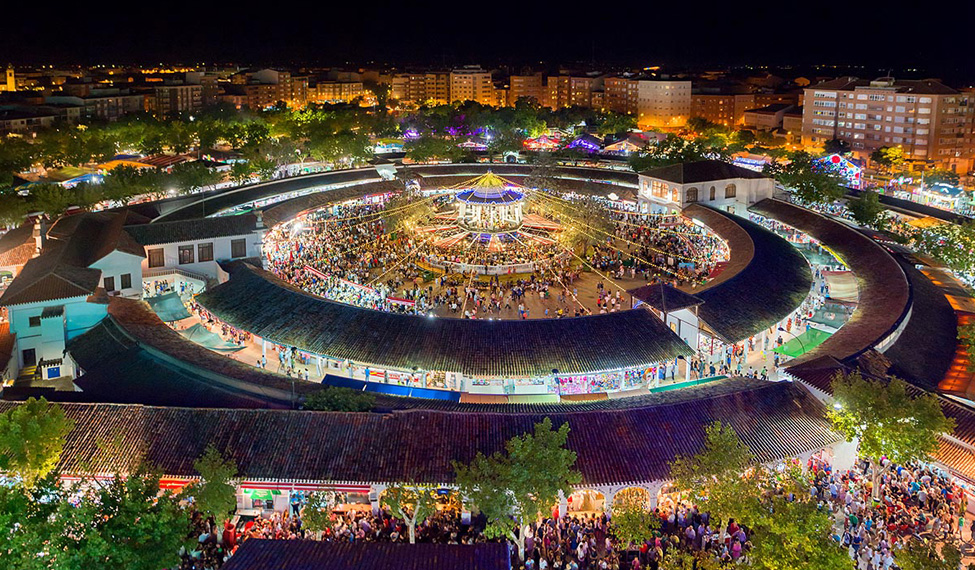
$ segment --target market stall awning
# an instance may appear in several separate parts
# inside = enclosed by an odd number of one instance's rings
[[[815,311],[808,321],[836,329],[839,329],[849,319],[848,308],[849,307],[837,304],[828,304]]]
[[[185,338],[208,349],[220,352],[235,352],[243,349],[245,347],[224,340],[217,334],[208,330],[201,324],[197,323],[190,327],[178,332]]]
[[[858,287],[853,273],[849,271],[824,271],[822,273],[828,286],[828,296],[832,301],[855,304],[858,299]]]
[[[191,316],[188,312],[178,293],[173,292],[162,295],[147,298],[146,300],[152,309],[159,317],[163,322],[171,322],[181,320]]]
[[[809,328],[808,330],[784,343],[780,346],[775,348],[774,352],[793,358],[797,357],[811,350],[819,345],[832,335],[831,333],[815,328]]]

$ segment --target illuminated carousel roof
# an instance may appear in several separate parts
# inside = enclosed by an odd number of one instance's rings
[[[449,189],[458,191],[456,195],[457,199],[472,204],[505,204],[517,202],[524,198],[524,187],[509,180],[496,175],[489,171],[484,174],[468,181],[449,187]]]

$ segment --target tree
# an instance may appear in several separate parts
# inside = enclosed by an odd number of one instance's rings
[[[654,538],[654,531],[660,527],[660,520],[655,513],[650,511],[643,496],[637,492],[623,492],[617,493],[612,502],[612,510],[611,531],[623,546],[628,548],[632,545],[640,545]]]
[[[911,236],[913,247],[917,250],[933,257],[951,269],[960,272],[972,272],[975,267],[975,221],[969,220],[964,222],[954,223],[943,223],[927,228],[917,229]]]
[[[846,190],[843,186],[843,181],[836,173],[817,167],[813,162],[813,158],[809,153],[798,151],[789,155],[789,162],[785,167],[776,161],[765,166],[765,173],[776,178],[778,182],[790,190],[795,197],[806,203],[832,203],[846,195]]]
[[[232,481],[238,476],[236,463],[232,460],[224,457],[212,444],[207,446],[203,454],[194,463],[194,468],[200,476],[200,481],[188,486],[184,491],[184,496],[192,496],[196,510],[207,516],[213,516],[215,520],[220,521],[236,508],[236,489]]]
[[[824,145],[824,151],[828,154],[845,154],[851,152],[850,144],[846,141],[834,138],[827,141]]]
[[[433,160],[442,160],[457,161],[463,156],[464,151],[458,147],[452,139],[424,135],[414,140],[407,141],[405,145],[406,157],[415,162],[425,162]]]
[[[432,489],[419,487],[414,484],[398,484],[385,489],[383,501],[390,511],[403,520],[408,526],[410,543],[415,544],[416,524],[425,521],[436,509],[436,500]]]
[[[904,163],[904,153],[902,147],[894,147],[884,146],[873,151],[870,155],[870,161],[876,164],[885,170],[892,171]]]
[[[125,478],[118,476],[106,482],[87,480],[72,487],[59,502],[55,519],[60,531],[50,537],[49,559],[53,567],[66,570],[84,570],[100,568],[124,568],[128,570],[151,570],[177,566],[180,560],[178,551],[191,529],[190,520],[174,494],[167,492],[160,493],[159,476],[143,469]],[[71,496],[77,497],[77,504],[66,499]]]
[[[936,395],[929,393],[913,396],[908,393],[907,384],[898,378],[875,380],[864,378],[858,370],[847,375],[837,374],[832,383],[835,404],[827,413],[834,430],[845,436],[847,440],[859,442],[859,454],[870,461],[873,483],[873,498],[880,498],[880,466],[882,458],[889,458],[893,463],[901,465],[926,459],[937,449],[939,435],[952,431],[955,421],[945,417]]]
[[[57,476],[49,475],[30,488],[20,485],[0,485],[0,548],[0,559],[5,570],[35,570],[48,567],[43,558],[49,547],[49,540],[61,531],[55,523],[55,515],[60,501],[63,495],[63,489]]]
[[[0,472],[6,472],[19,478],[27,488],[33,487],[36,483],[54,470],[60,459],[67,436],[74,426],[74,421],[66,417],[62,408],[56,404],[49,404],[43,397],[38,400],[33,398],[0,414]]]
[[[335,503],[336,498],[334,492],[326,491],[319,491],[311,494],[301,512],[301,518],[303,526],[309,530],[316,533],[321,533],[327,530],[331,525],[331,516]]]
[[[177,190],[184,194],[200,189],[215,185],[220,181],[222,177],[221,173],[209,168],[201,162],[186,162],[175,165],[172,169],[171,178]]]
[[[820,509],[814,500],[789,500],[786,494],[775,494],[763,504],[765,515],[753,522],[753,547],[749,555],[750,567],[765,570],[849,570],[851,566],[849,555],[833,538],[833,521],[828,512]]]
[[[733,427],[719,422],[715,422],[705,429],[705,439],[703,449],[693,456],[677,456],[671,464],[671,476],[677,488],[686,491],[691,501],[710,513],[715,518],[726,521],[736,516],[740,518],[744,515],[743,508],[748,505],[749,493],[744,488],[746,483],[754,483],[754,479],[746,476],[755,460],[748,447],[740,441]]]
[[[880,203],[878,192],[870,190],[863,190],[858,197],[851,199],[847,202],[847,208],[855,221],[861,225],[882,228],[885,224],[887,220],[885,207]]]
[[[240,185],[248,181],[253,173],[253,166],[248,161],[239,161],[234,163],[231,167],[229,175],[230,178],[235,184]]]
[[[943,168],[935,168],[925,172],[923,176],[924,181],[928,184],[937,184],[939,183],[954,186],[958,186],[960,179],[958,172]]]
[[[310,394],[306,397],[302,406],[304,410],[325,411],[364,412],[371,410],[375,404],[375,394],[342,387],[328,386],[321,390]]]
[[[507,537],[517,546],[520,559],[524,560],[525,541],[530,525],[549,512],[558,499],[559,493],[570,494],[571,486],[581,481],[581,475],[572,468],[576,460],[576,453],[565,448],[569,432],[569,423],[562,424],[558,430],[553,430],[550,417],[534,426],[534,433],[514,437],[505,444],[506,453],[497,452],[488,457],[479,452],[469,464],[454,463],[457,484],[463,497],[489,520],[484,534],[489,537]]]
[[[939,544],[938,542],[914,538],[906,540],[899,549],[894,550],[894,557],[898,567],[902,570],[959,570],[962,560],[962,553],[957,545],[950,543]],[[971,564],[967,567],[971,569]]]
[[[58,217],[70,207],[78,205],[78,200],[75,192],[58,184],[39,184],[31,187],[28,201],[32,210],[42,212],[48,215],[51,219]]]

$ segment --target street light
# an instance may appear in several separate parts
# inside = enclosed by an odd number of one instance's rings
[[[794,339],[798,341],[802,350],[803,355],[806,351],[804,344],[799,338],[798,336],[794,334],[780,326],[779,326],[777,331],[791,335]]]

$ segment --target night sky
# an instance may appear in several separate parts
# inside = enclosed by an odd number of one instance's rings
[[[580,10],[571,3],[505,2],[337,2],[325,0],[301,10],[295,2],[262,2],[259,9],[242,2],[193,2],[123,5],[53,10],[43,17],[30,2],[9,2],[3,9],[5,25],[0,37],[0,56],[18,63],[159,63],[234,62],[261,64],[424,63],[438,65],[596,61],[603,64],[648,65],[660,64],[693,68],[730,64],[854,64],[898,70],[914,67],[950,75],[975,76],[968,30],[975,15],[975,2],[926,2],[898,8],[898,3],[774,2],[765,7],[755,2],[722,2],[717,8],[698,1],[589,2]],[[883,30],[891,31],[890,41],[883,38]],[[805,10],[818,4],[821,10]]]

